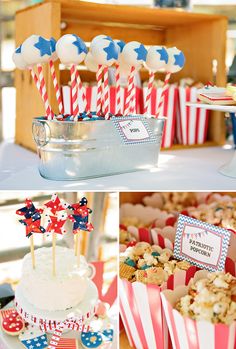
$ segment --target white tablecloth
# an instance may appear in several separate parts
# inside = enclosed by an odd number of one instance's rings
[[[142,171],[112,176],[79,181],[52,181],[44,179],[39,175],[37,167],[38,160],[37,155],[21,147],[11,143],[2,143],[0,146],[0,189],[11,190],[31,190],[35,189],[46,190],[81,190],[85,191],[114,190],[126,191],[133,190],[139,191],[177,190],[236,190],[236,179],[226,177],[218,173],[218,168],[232,158],[234,150],[220,147],[209,147],[181,150],[162,151],[159,160],[159,168],[146,171]]]

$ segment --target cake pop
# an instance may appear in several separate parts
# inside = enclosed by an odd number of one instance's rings
[[[95,61],[91,53],[92,52],[88,52],[85,58],[84,63],[88,70],[92,72],[97,72],[98,68],[98,64]]]
[[[115,72],[116,90],[116,115],[121,115],[121,97],[120,78],[120,60],[119,58],[122,52],[125,45],[125,42],[121,40],[114,40],[115,45],[118,52],[118,57],[117,62],[115,65]]]
[[[16,67],[17,68],[23,70],[27,69],[27,64],[24,59],[22,55],[21,48],[22,50],[22,45],[18,46],[20,47],[17,47],[12,56],[12,59]]]

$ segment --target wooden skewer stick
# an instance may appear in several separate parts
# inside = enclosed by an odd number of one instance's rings
[[[34,246],[34,242],[33,233],[30,237],[30,248],[31,252],[32,266],[34,270],[35,268],[35,259]]]
[[[77,263],[78,267],[80,266],[80,262],[81,246],[81,233],[80,231],[76,234],[77,242]]]
[[[75,256],[77,256],[78,242],[78,234],[79,233],[75,234],[74,244],[74,248]]]
[[[53,254],[53,276],[56,276],[56,233],[53,232],[52,240]]]

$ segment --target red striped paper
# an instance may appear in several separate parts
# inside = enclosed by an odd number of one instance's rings
[[[60,340],[57,345],[56,348],[59,349],[77,349],[79,348],[78,343],[79,342],[75,339],[67,338],[60,338]]]

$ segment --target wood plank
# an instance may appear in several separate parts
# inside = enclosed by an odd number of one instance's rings
[[[35,150],[35,145],[32,136],[32,119],[37,116],[45,115],[44,107],[40,96],[28,71],[21,71],[16,68],[15,75],[15,84],[17,92],[16,97],[16,143],[20,144],[29,149]],[[49,38],[53,36],[59,39],[60,35],[60,3],[46,3],[39,6],[34,6],[26,10],[18,12],[16,15],[16,30],[15,37],[17,46],[20,44],[29,36],[36,33]],[[44,67],[44,74],[49,98],[53,107],[55,112],[58,110],[56,108],[57,104],[53,86],[48,67]]]

